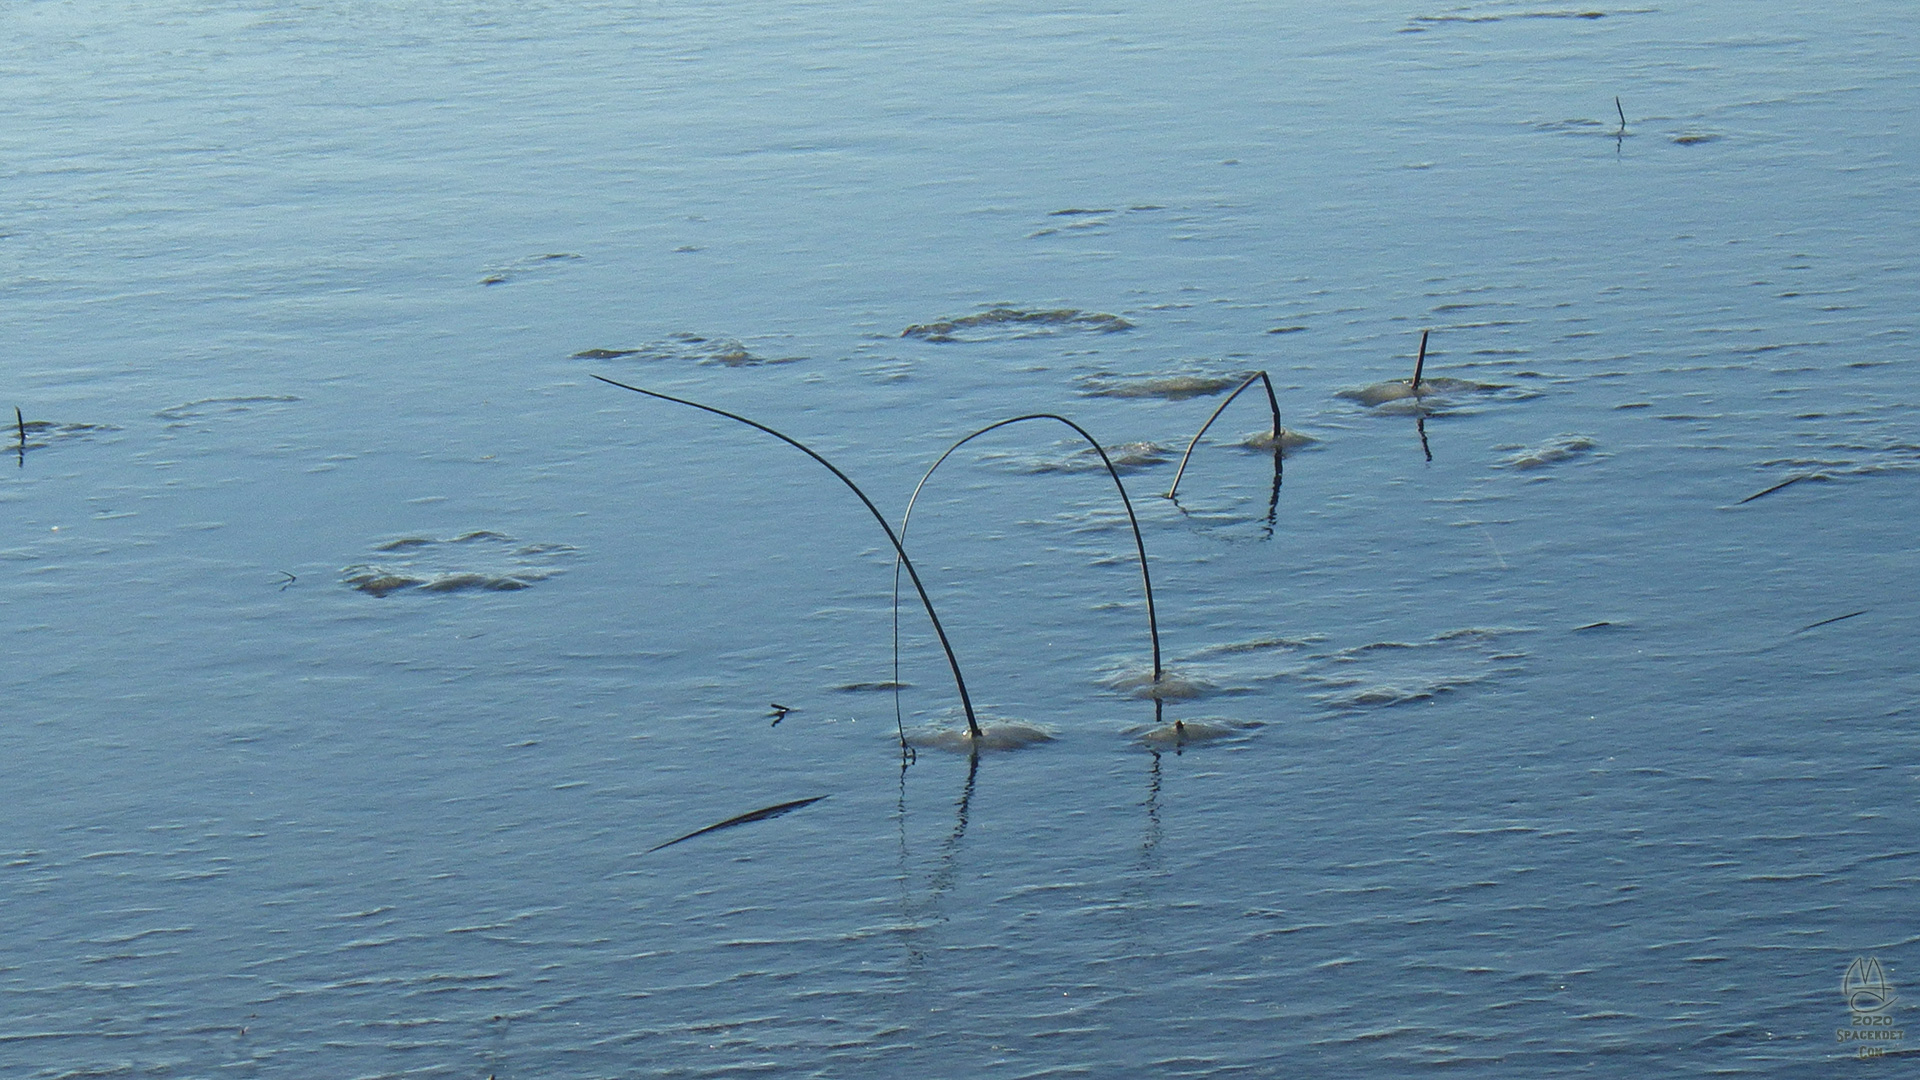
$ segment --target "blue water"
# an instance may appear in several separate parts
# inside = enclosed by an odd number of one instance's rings
[[[23,410],[0,489],[5,735],[0,761],[0,1076],[1414,1075],[1464,1065],[1476,1075],[1804,1075],[1857,1053],[1842,975],[1861,956],[1909,986],[1915,937],[1920,428],[1913,391],[1917,20],[1893,3],[1816,13],[1773,4],[1578,10],[1513,4],[1288,11],[1265,6],[256,5],[17,3],[0,12],[0,275],[9,325],[1,405]],[[593,381],[593,373],[734,410],[802,439],[848,471],[896,521],[921,474],[954,440],[1007,415],[1058,411],[1125,451],[1170,670],[1195,690],[1163,713],[1223,738],[1155,742],[1139,570],[1113,487],[1064,432],[1027,424],[970,443],[928,483],[908,538],[984,718],[1045,727],[1050,742],[982,755],[898,746],[886,536],[824,469],[758,431]],[[921,743],[964,726],[952,678],[917,607],[903,610],[900,721]],[[1180,451],[1239,376],[1263,368],[1295,433],[1276,498],[1257,390],[1230,405],[1166,500]],[[1372,406],[1338,395],[1408,376],[1423,329],[1436,395]],[[648,853],[656,845],[748,811],[821,795],[821,802]],[[1062,316],[909,333],[997,309]]]

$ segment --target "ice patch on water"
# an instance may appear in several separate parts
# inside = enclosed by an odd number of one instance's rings
[[[1500,462],[1500,466],[1523,470],[1533,470],[1587,455],[1597,447],[1596,441],[1590,437],[1582,435],[1562,434],[1536,447],[1525,448]]]
[[[481,279],[480,284],[487,286],[504,284],[531,273],[552,268],[558,265],[583,259],[581,255],[574,253],[543,253],[529,256],[489,269]]]
[[[1216,692],[1218,688],[1211,682],[1191,672],[1178,672],[1163,667],[1160,678],[1156,681],[1148,669],[1124,669],[1110,675],[1105,681],[1107,688],[1141,698],[1166,701],[1195,699]]]
[[[667,340],[623,348],[590,348],[572,354],[574,359],[596,360],[633,359],[652,362],[674,361],[739,368],[794,363],[806,358],[797,356],[769,357],[755,353],[737,339],[726,337],[712,337],[682,332],[670,335]]]
[[[1103,374],[1080,379],[1081,395],[1123,398],[1155,398],[1172,401],[1219,394],[1242,383],[1246,376],[1233,376],[1198,374],[1180,374],[1160,376],[1120,377]]]
[[[278,395],[258,395],[202,399],[160,410],[153,415],[157,418],[178,422],[199,418],[216,413],[244,413],[262,406],[298,402],[299,397]],[[30,421],[27,425],[30,432],[34,426]]]
[[[452,593],[472,591],[502,592],[523,590],[560,572],[559,561],[577,550],[565,544],[519,544],[510,536],[489,530],[475,530],[446,540],[422,536],[405,536],[374,545],[373,552],[381,559],[342,568],[342,584],[371,596],[385,597],[398,592]]]
[[[996,453],[982,454],[982,460],[1011,462],[1023,472],[1030,474],[1106,472],[1099,453],[1083,443],[1061,443],[1059,452],[1047,457]],[[1118,471],[1126,472],[1166,464],[1173,458],[1175,451],[1168,447],[1154,442],[1138,441],[1102,447],[1108,459]]]
[[[1429,700],[1499,677],[1527,656],[1504,640],[1523,631],[1500,627],[1467,627],[1437,634],[1425,640],[1412,642],[1384,641],[1364,644],[1319,657],[1291,674],[1293,678],[1324,689],[1316,697],[1325,707],[1343,712],[1388,707]]]
[[[1133,324],[1119,316],[1073,309],[1025,310],[1007,306],[1000,306],[976,314],[909,326],[901,333],[901,337],[915,337],[932,342],[963,342],[1046,336],[1064,331],[1114,333],[1133,329]]]

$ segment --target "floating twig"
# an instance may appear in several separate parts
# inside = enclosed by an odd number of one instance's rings
[[[297,581],[297,577],[289,572],[283,571],[278,571],[286,580],[282,583],[279,591],[283,591]]]
[[[772,721],[769,727],[776,726],[790,713],[795,711],[793,708],[776,703],[770,703]]]
[[[821,464],[855,494],[883,529],[894,547],[901,564],[905,567],[919,595],[948,660],[965,713],[970,733],[977,739],[981,733],[957,659],[928,595],[901,542],[873,502],[849,477],[824,457],[798,441],[766,425],[724,410],[623,383],[595,374],[593,378],[613,386],[651,397],[691,407],[730,419],[769,434],[798,449]]]
[[[1430,330],[1423,330],[1413,375],[1410,386],[1415,396],[1418,396],[1424,366],[1424,362]]]
[[[1799,482],[1815,478],[1821,475],[1816,473],[1796,475],[1741,500],[1735,505],[1743,505],[1774,493]]]
[[[1148,617],[1153,659],[1153,679],[1157,685],[1162,675],[1161,649],[1157,631],[1157,619],[1143,538],[1136,515],[1119,474],[1104,449],[1092,435],[1076,423],[1056,414],[1027,414],[996,422],[972,433],[950,446],[934,463],[916,486],[902,518],[900,537],[906,536],[912,510],[921,491],[937,469],[962,446],[974,439],[997,429],[1030,420],[1052,420],[1065,424],[1088,442],[1097,453],[1115,484],[1131,526],[1138,554]],[[895,592],[895,681],[898,682],[898,623],[897,606],[898,566],[896,566]]]
[[[1863,610],[1827,619],[1816,622],[1802,628],[1795,633],[1803,633],[1809,630],[1856,617],[1867,613],[1872,609],[1863,609]]]
[[[19,467],[24,468],[24,454],[26,447],[26,435],[23,416],[19,407],[15,406],[18,437],[18,451]]]
[[[1269,402],[1272,419],[1272,438],[1275,457],[1276,474],[1281,467],[1284,432],[1276,397],[1267,371],[1261,370],[1251,375],[1223,401],[1196,433],[1183,456],[1172,483],[1163,497],[1170,499],[1175,498],[1178,485],[1199,440],[1228,405],[1257,380],[1263,382]]]
[[[649,854],[703,835],[743,824],[774,818],[804,807],[828,797],[824,795],[791,801],[743,814],[703,828],[650,848],[641,854]]]
[[[1620,98],[1616,95],[1616,108],[1620,121],[1620,127],[1617,134],[1624,134],[1627,126],[1623,109],[1621,105]]]

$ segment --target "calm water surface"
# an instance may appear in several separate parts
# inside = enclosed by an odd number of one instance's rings
[[[1919,985],[1920,794],[1914,176],[1920,19],[1892,2],[1816,14],[1773,3],[1575,11],[1513,4],[1119,6],[25,3],[0,10],[0,274],[9,326],[1,405],[23,410],[0,489],[5,735],[0,760],[0,1075],[21,1076],[1425,1075],[1807,1075],[1859,1069],[1842,973],[1874,956],[1897,993]],[[1147,539],[1168,666],[1196,690],[1165,713],[1223,739],[1143,743],[1155,704],[1126,689],[1150,663],[1132,544],[1111,485],[1062,430],[1024,424],[970,443],[927,485],[909,539],[984,714],[1048,727],[1052,742],[975,757],[928,747],[903,769],[891,693],[890,547],[856,501],[807,458],[744,426],[593,382],[596,373],[742,412],[814,444],[897,517],[920,474],[956,438],[1017,412],[1063,412],[1119,448]],[[899,706],[913,732],[959,727],[958,696],[922,617],[906,612]],[[1275,497],[1263,404],[1236,400],[1197,451],[1176,503],[1155,496],[1232,378],[1270,371],[1296,448]],[[1423,328],[1437,394],[1375,406],[1338,395],[1407,375]],[[820,803],[648,853],[656,844],[748,811],[821,795]],[[995,310],[1069,315],[902,333]]]

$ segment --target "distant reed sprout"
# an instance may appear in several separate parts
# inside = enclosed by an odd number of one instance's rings
[[[982,734],[956,656],[927,592],[896,534],[870,498],[843,472],[824,457],[799,441],[768,426],[725,410],[616,381],[596,374],[591,377],[610,385],[650,397],[687,406],[730,419],[769,434],[798,449],[825,467],[857,496],[886,533],[896,552],[897,566],[904,566],[921,600],[949,663],[964,710],[970,735],[978,741]],[[1158,670],[1158,655],[1156,638],[1156,678]],[[897,600],[897,572],[896,568],[896,604]]]

